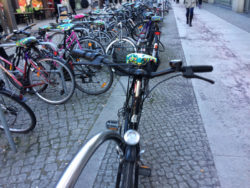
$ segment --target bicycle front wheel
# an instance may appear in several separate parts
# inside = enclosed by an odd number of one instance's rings
[[[122,170],[122,175],[121,188],[135,188],[137,187],[136,182],[138,182],[138,174],[136,172],[136,166],[135,162],[126,162],[128,161],[124,162]]]
[[[8,126],[10,131],[16,133],[27,133],[35,128],[36,124],[36,118],[34,113],[30,108],[28,105],[23,102],[16,96],[12,94],[10,94],[4,91],[0,91],[0,106],[4,114],[6,120],[7,126]],[[0,129],[4,129],[4,127],[2,123],[0,125]]]
[[[111,55],[115,63],[126,63],[126,56],[131,53],[136,53],[137,51],[136,46],[132,41],[127,38],[123,38],[121,39],[117,39],[113,41],[108,45],[106,49],[106,53],[107,55]]]
[[[33,90],[34,90],[36,95],[44,101],[51,104],[61,104],[66,102],[73,95],[75,87],[75,80],[73,74],[71,70],[66,64],[63,60],[56,58],[42,58],[33,63],[37,64],[35,66],[31,66],[30,65],[28,74],[30,82],[31,85]],[[41,87],[43,87],[46,86],[46,90],[41,90]]]

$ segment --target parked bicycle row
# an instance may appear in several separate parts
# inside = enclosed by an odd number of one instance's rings
[[[1,42],[0,47],[1,54],[0,59],[1,63],[0,67],[8,82],[20,90],[20,96],[27,93],[36,95],[42,100],[51,104],[60,104],[64,103],[70,99],[74,92],[75,87],[81,91],[93,95],[97,95],[106,92],[111,86],[113,82],[113,72],[110,66],[103,64],[95,65],[96,57],[104,59],[106,54],[113,58],[113,63],[125,63],[126,55],[137,52],[141,52],[151,54],[157,57],[159,56],[158,46],[164,47],[159,40],[160,34],[158,24],[163,18],[155,15],[160,13],[159,9],[150,9],[148,4],[140,3],[126,3],[119,9],[106,7],[102,10],[93,11],[88,14],[68,15],[66,19],[61,19],[59,23],[52,23],[47,26],[40,27],[38,31],[32,32],[27,31],[32,28],[35,24],[30,25],[22,29],[15,31],[9,35],[0,37]],[[16,129],[10,129],[11,131],[25,133],[31,130],[35,127],[35,123],[31,123],[28,127]],[[15,53],[11,54],[6,54],[5,47],[11,47],[15,48]],[[15,127],[14,122],[11,126]],[[151,47],[154,42],[154,48]],[[11,109],[6,107],[5,110]],[[99,56],[99,54],[105,55]]]

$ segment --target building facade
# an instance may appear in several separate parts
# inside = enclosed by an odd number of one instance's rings
[[[250,0],[208,0],[209,3],[214,3],[229,7],[231,7],[233,11],[240,12],[245,12],[249,13],[250,11]]]

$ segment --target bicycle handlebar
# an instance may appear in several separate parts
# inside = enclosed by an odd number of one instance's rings
[[[102,62],[113,67],[119,71],[126,74],[130,76],[140,76],[148,78],[153,78],[165,75],[171,73],[178,72],[182,72],[184,77],[187,78],[197,78],[208,82],[212,84],[214,84],[214,81],[200,76],[194,74],[194,73],[211,72],[213,71],[213,67],[211,66],[204,65],[196,66],[183,66],[177,67],[173,66],[170,68],[165,69],[161,71],[155,72],[149,72],[144,69],[133,68],[132,69],[130,65],[126,65],[126,64],[123,66],[130,66],[130,68],[126,69],[122,68],[121,65],[117,64],[113,64],[111,63],[113,62],[108,59],[104,58],[103,57]]]
[[[84,50],[73,50],[70,54],[74,57],[81,57],[91,62],[86,64],[96,65],[97,66],[103,64],[112,67],[120,72],[124,73],[125,75],[132,76],[138,76],[142,77],[149,78],[149,79],[161,76],[167,74],[175,72],[181,72],[183,73],[183,77],[188,78],[196,78],[209,82],[213,84],[214,82],[213,80],[207,79],[200,76],[193,74],[195,73],[210,72],[214,69],[213,68],[212,66],[203,66],[205,65],[197,66],[182,66],[182,61],[180,60],[173,60],[169,62],[170,68],[157,72],[151,72],[132,64],[116,64],[112,62],[113,61],[108,58],[108,56],[102,55],[92,50],[86,49]]]
[[[34,24],[31,24],[20,30],[24,31],[31,28],[32,27],[36,25],[36,23],[32,23]]]
[[[193,72],[212,72],[213,71],[213,67],[211,66],[207,66],[203,65],[201,66],[194,66],[182,67],[182,72],[184,72],[189,68],[191,68]]]
[[[32,27],[36,25],[35,23],[31,24],[27,26],[22,29],[12,31],[14,32],[6,36],[3,40],[6,41],[10,39],[10,38],[16,34],[23,34],[29,36],[30,34],[31,33],[26,31],[26,30],[31,28]]]

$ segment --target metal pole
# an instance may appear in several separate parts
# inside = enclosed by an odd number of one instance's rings
[[[0,15],[1,25],[5,33],[8,33],[7,27],[5,21],[4,17],[4,13],[2,7],[0,7]]]
[[[9,27],[10,32],[13,32],[14,29],[17,29],[17,26],[15,18],[13,9],[11,3],[11,1],[9,0],[3,0],[4,9],[5,15],[7,18],[7,20],[6,20]]]
[[[9,130],[9,128],[6,121],[2,108],[0,106],[0,118],[2,125],[3,125],[6,136],[11,148],[15,153],[17,152],[16,147],[14,143],[13,139]]]

